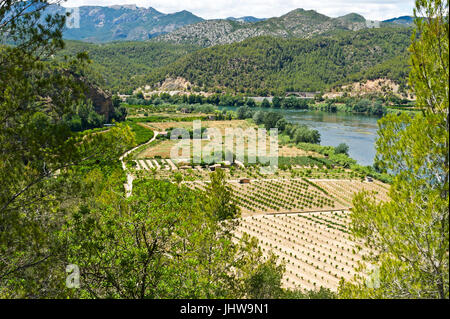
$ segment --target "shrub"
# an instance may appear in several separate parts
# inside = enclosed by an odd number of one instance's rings
[[[339,144],[336,148],[335,146],[335,154],[343,154],[348,155],[349,147],[347,144],[343,143]]]

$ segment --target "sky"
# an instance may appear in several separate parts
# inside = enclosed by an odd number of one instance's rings
[[[301,8],[308,10],[313,10],[331,17],[338,17],[353,12],[363,15],[366,19],[373,20],[382,20],[407,15],[412,15],[414,4],[414,0],[240,0],[131,0],[67,0],[61,4],[66,7],[74,7],[86,5],[93,5],[106,6],[120,4],[135,4],[139,7],[152,7],[163,13],[171,13],[186,10],[205,19],[214,19],[231,17],[254,16],[260,18],[267,18],[280,16],[294,9]]]

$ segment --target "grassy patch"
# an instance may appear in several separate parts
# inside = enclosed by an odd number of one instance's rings
[[[154,134],[154,133],[151,129],[147,128],[144,127],[135,122],[131,121],[127,121],[126,124],[129,125],[132,130],[135,134],[136,142],[138,145],[146,142],[152,138],[153,138]]]

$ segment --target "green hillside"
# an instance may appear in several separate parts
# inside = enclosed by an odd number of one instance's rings
[[[324,36],[307,39],[287,39],[265,36],[248,39],[242,42],[202,49],[193,45],[172,44],[160,42],[117,42],[105,44],[93,44],[75,41],[67,41],[66,49],[58,55],[72,55],[86,50],[93,62],[87,76],[109,91],[130,94],[134,89],[147,85],[156,87],[168,77],[183,77],[197,87],[206,91],[226,90],[233,93],[237,92],[262,95],[267,94],[281,94],[287,91],[322,91],[334,86],[356,81],[384,77],[391,79],[405,87],[408,70],[408,56],[407,49],[410,38],[411,29],[403,28],[383,28],[355,31],[333,31]]]
[[[167,65],[197,49],[195,46],[145,42],[119,42],[104,44],[94,44],[76,41],[66,41],[66,48],[58,56],[73,55],[79,52],[86,51],[93,62],[89,71],[88,75],[103,87],[115,92],[119,91],[124,92],[132,90],[141,85],[145,84],[144,77],[155,68]]]
[[[181,76],[204,90],[227,89],[244,93],[267,94],[288,91],[317,91],[324,90],[334,85],[352,81],[385,76],[404,86],[408,70],[407,59],[407,49],[410,39],[411,29],[403,28],[381,28],[361,30],[356,32],[347,31],[335,32],[330,36],[307,39],[284,39],[269,37],[260,37],[248,39],[243,42],[203,49],[192,53],[167,66],[151,72],[146,79],[148,84],[156,85],[168,76]]]

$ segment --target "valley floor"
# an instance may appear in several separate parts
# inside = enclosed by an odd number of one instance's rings
[[[224,172],[235,202],[241,210],[242,216],[235,231],[236,238],[242,237],[244,233],[257,238],[266,259],[272,251],[285,264],[286,270],[282,285],[287,288],[316,289],[323,287],[336,291],[341,279],[350,280],[354,277],[366,254],[371,252],[352,239],[349,231],[350,213],[353,195],[361,191],[371,192],[378,201],[388,201],[389,185],[357,174],[349,169],[338,167],[322,167],[315,165],[295,165],[287,169],[279,169],[271,175],[261,174],[258,165],[221,163],[221,168]],[[216,167],[178,162],[170,158],[170,150],[175,141],[164,139],[158,140],[156,136],[165,130],[175,127],[189,128],[193,122],[156,122],[154,123],[139,124],[157,133],[144,147],[135,148],[131,165],[131,175],[138,177],[153,176],[157,178],[170,180],[196,190],[205,191],[209,182],[209,175]],[[250,125],[245,121],[210,121],[206,126],[218,128],[222,130],[228,126],[245,128]],[[296,153],[291,150],[291,157],[304,155],[322,157],[322,155],[297,149]],[[182,181],[176,181],[175,175],[181,176]]]

